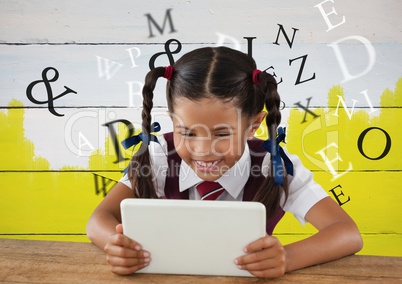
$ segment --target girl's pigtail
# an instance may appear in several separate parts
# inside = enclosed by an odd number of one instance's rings
[[[148,147],[148,143],[141,143],[140,149],[135,153],[131,160],[128,172],[128,177],[131,182],[135,198],[157,198],[156,191],[153,182],[153,175],[149,151]],[[142,92],[143,96],[142,125],[142,133],[146,135],[151,134],[151,126],[152,120],[151,113],[153,106],[154,91],[157,80],[164,75],[165,68],[161,67],[158,67],[153,69],[146,75],[145,82]]]
[[[277,128],[281,121],[281,114],[279,109],[280,105],[280,97],[277,91],[277,83],[273,76],[262,71],[259,75],[260,81],[258,82],[259,88],[265,93],[265,105],[268,113],[265,119],[268,130],[269,138],[273,141],[277,140],[276,139]],[[269,166],[270,171],[255,196],[254,200],[263,203],[266,207],[268,218],[273,218],[276,214],[280,206],[282,191],[285,195],[285,202],[288,196],[288,186],[285,173],[284,176],[284,185],[283,187],[274,183],[274,175],[273,171],[274,169],[272,156],[271,154],[270,167]]]

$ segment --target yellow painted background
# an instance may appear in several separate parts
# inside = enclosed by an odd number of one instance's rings
[[[299,155],[306,166],[314,172],[316,181],[333,197],[329,191],[339,185],[343,188],[336,188],[337,193],[343,192],[344,196],[339,196],[342,201],[351,200],[342,206],[354,219],[360,228],[365,244],[360,254],[402,256],[402,212],[400,208],[401,192],[402,136],[399,124],[402,119],[402,109],[394,106],[402,106],[402,78],[395,85],[395,90],[384,90],[381,99],[381,108],[371,115],[365,110],[354,110],[350,119],[342,106],[338,107],[338,116],[334,115],[340,96],[344,96],[342,88],[335,86],[328,93],[328,108],[311,109],[321,117],[314,118],[308,115],[306,123],[302,123],[305,112],[296,108],[292,109],[288,121],[286,148],[291,152]],[[34,144],[25,137],[23,125],[25,111],[20,102],[12,100],[7,111],[0,111],[0,145],[2,152],[0,159],[0,197],[0,238],[15,238],[88,242],[85,233],[85,224],[93,210],[103,197],[102,193],[96,193],[94,189],[94,174],[115,180],[119,179],[124,163],[114,165],[115,155],[109,140],[104,147],[105,151],[97,150],[93,152],[87,168],[65,167],[57,171],[50,171],[48,160],[36,155]],[[377,161],[368,160],[361,155],[357,147],[357,139],[364,129],[375,126],[384,129],[392,139],[391,149],[387,156]],[[275,234],[284,244],[308,236],[315,231],[310,224],[303,227],[288,213],[276,228]],[[354,169],[331,182],[333,176],[323,164],[316,164],[321,157],[315,153],[334,141],[339,147],[338,153],[342,160],[336,169],[340,173],[346,170],[351,162]],[[385,142],[384,136],[376,132],[371,135],[366,135],[364,142],[364,150],[367,155],[374,157],[379,155],[384,148]],[[127,134],[123,126],[119,126],[119,137],[123,137]],[[124,156],[129,157],[133,153],[126,151]]]

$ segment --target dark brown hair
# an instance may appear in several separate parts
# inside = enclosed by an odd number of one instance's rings
[[[246,54],[226,47],[207,47],[194,50],[182,56],[173,66],[174,70],[171,78],[168,82],[166,91],[168,110],[173,113],[175,98],[182,97],[195,101],[200,100],[206,97],[212,97],[227,101],[231,101],[240,109],[243,116],[251,118],[261,112],[265,106],[268,112],[266,123],[269,129],[269,137],[275,140],[277,127],[280,123],[281,117],[279,108],[280,98],[277,89],[277,83],[273,76],[265,72],[261,72],[258,76],[259,82],[254,84],[252,78],[252,73],[256,66],[255,60]],[[150,166],[150,159],[147,145],[143,143],[137,154],[132,158],[135,163],[130,163],[129,177],[132,183],[136,197],[157,198],[151,175],[145,176],[138,175],[140,166]],[[273,183],[272,172],[273,168],[271,159],[271,172],[259,189],[254,199],[264,204],[267,210],[267,216],[273,217],[280,206],[281,193],[284,192],[286,201],[288,194],[288,186],[286,180],[283,188]],[[164,67],[153,68],[146,76],[143,94],[142,129],[143,133],[151,133],[151,112],[153,105],[153,93],[157,80],[164,75]]]

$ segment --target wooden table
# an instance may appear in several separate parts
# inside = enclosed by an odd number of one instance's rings
[[[402,257],[362,256],[350,256],[330,263],[307,268],[290,273],[281,278],[272,280],[243,277],[223,277],[155,274],[136,274],[129,276],[118,276],[113,274],[106,263],[104,253],[93,245],[88,243],[56,242],[0,239],[0,281],[10,283],[172,283],[176,284],[185,283],[296,283],[365,283],[369,282],[378,283],[402,283]]]

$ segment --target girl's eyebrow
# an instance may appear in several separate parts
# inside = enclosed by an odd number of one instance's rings
[[[231,130],[236,129],[236,128],[229,125],[222,125],[214,127],[215,132],[216,131],[225,130]]]
[[[187,127],[182,125],[176,125],[175,128],[178,129],[183,129],[188,130],[191,129]]]
[[[237,128],[235,127],[233,127],[229,125],[220,125],[216,126],[212,129],[215,131],[228,130],[233,130]],[[177,129],[181,129],[188,130],[193,129],[195,128],[185,126],[183,125],[176,125],[175,128]]]

